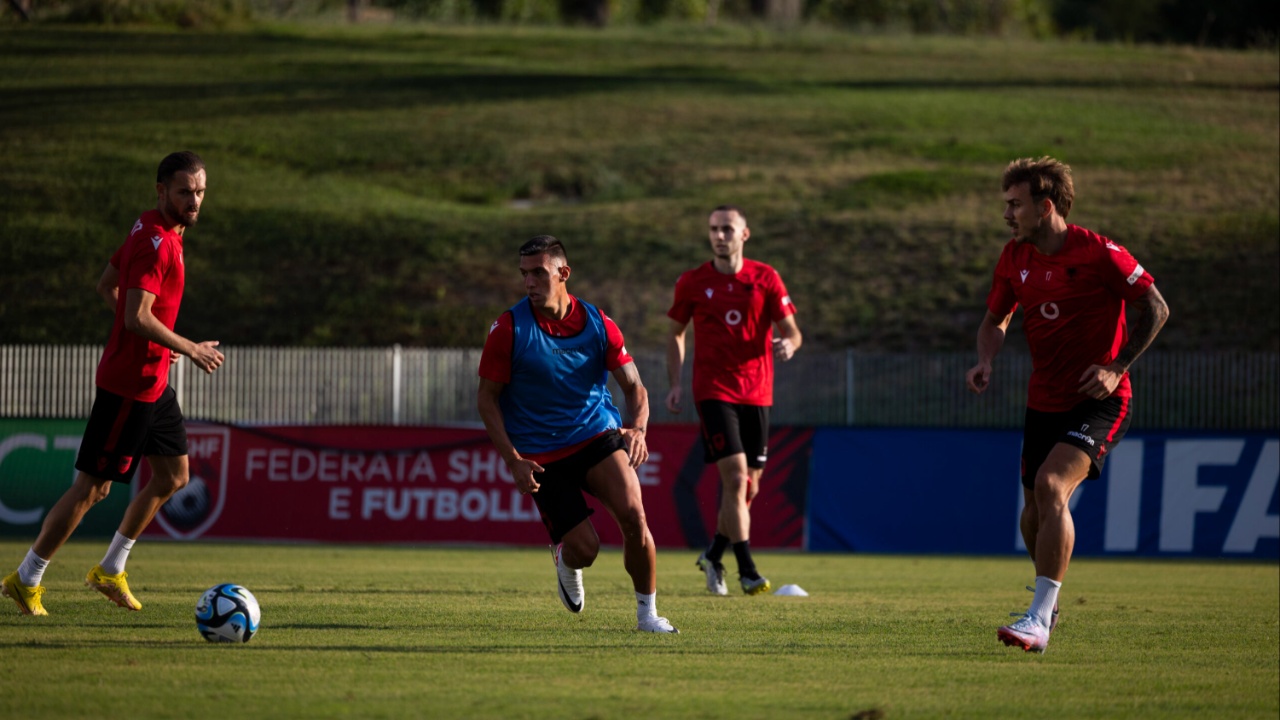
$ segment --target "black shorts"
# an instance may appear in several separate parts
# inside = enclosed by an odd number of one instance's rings
[[[697,404],[700,420],[705,462],[710,464],[739,453],[745,453],[748,467],[763,468],[767,460],[767,447],[769,432],[769,407],[729,403],[717,400],[705,400]]]
[[[1131,398],[1118,398],[1113,396],[1104,400],[1088,399],[1066,412],[1044,412],[1027,408],[1022,449],[1022,483],[1025,488],[1032,489],[1039,469],[1054,446],[1060,442],[1079,448],[1089,456],[1092,464],[1087,479],[1098,479],[1104,464],[1106,454],[1122,439],[1130,425],[1131,415]]]
[[[94,477],[120,482],[130,482],[136,471],[139,459],[144,456],[160,456],[177,457],[189,454],[183,415],[172,387],[167,387],[156,402],[134,401],[98,388],[88,423],[85,430],[75,465],[76,469]]]
[[[596,438],[574,454],[556,461],[543,464],[544,472],[535,474],[535,479],[540,486],[537,492],[531,494],[553,543],[560,543],[568,532],[592,515],[594,510],[589,507],[582,493],[587,492],[586,480],[587,472],[618,450],[626,450],[620,431],[610,430]]]

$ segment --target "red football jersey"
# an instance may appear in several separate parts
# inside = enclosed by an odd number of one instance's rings
[[[773,392],[772,325],[797,312],[779,275],[770,265],[744,258],[742,270],[733,275],[722,274],[709,262],[682,274],[676,284],[674,302],[667,315],[679,323],[693,323],[695,345],[694,350],[692,388],[695,402],[718,400],[737,404],[772,406]]]
[[[482,353],[478,374],[482,378],[505,384],[510,383],[512,348],[514,333],[511,311],[506,311],[491,325]],[[541,329],[554,337],[569,337],[581,333],[586,326],[587,318],[582,304],[570,295],[572,305],[568,314],[561,320],[550,319],[535,311],[534,315]],[[623,335],[613,320],[601,311],[608,340],[605,361],[607,370],[611,372],[633,361],[625,347]]]
[[[990,312],[1002,318],[1019,305],[1023,307],[1023,324],[1033,363],[1027,405],[1036,411],[1055,412],[1069,410],[1087,397],[1078,392],[1083,372],[1090,366],[1111,364],[1127,339],[1124,303],[1143,296],[1155,280],[1123,247],[1104,237],[1071,224],[1063,248],[1053,256],[1040,253],[1030,243],[1008,242],[1000,257],[987,303]],[[1113,394],[1117,397],[1132,397],[1127,373]]]
[[[127,291],[140,288],[157,296],[151,308],[152,315],[171,331],[174,326],[184,290],[183,237],[167,228],[159,211],[151,210],[142,215],[123,244],[112,257],[110,263],[119,270],[118,300],[111,335],[97,370],[96,385],[108,391],[137,401],[152,402],[158,399],[167,385],[171,354],[169,350],[125,329],[124,320]]]

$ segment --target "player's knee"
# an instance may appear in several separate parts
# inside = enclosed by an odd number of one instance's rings
[[[1064,506],[1069,498],[1071,485],[1066,477],[1056,473],[1041,471],[1036,477],[1034,491],[1034,502],[1041,509],[1056,509]]]
[[[186,486],[189,482],[189,473],[185,472],[175,472],[155,475],[151,481],[160,495],[167,497],[172,495]]]
[[[745,473],[731,473],[724,477],[724,490],[728,493],[746,498],[750,484],[750,476]]]
[[[647,527],[643,506],[636,506],[629,506],[619,513],[617,517],[620,528],[625,535],[629,537],[644,537]]]
[[[88,493],[88,499],[91,504],[96,504],[107,498],[110,492],[111,482],[102,482],[91,487]]]

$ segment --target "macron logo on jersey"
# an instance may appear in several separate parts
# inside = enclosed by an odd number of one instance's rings
[[[1134,285],[1144,274],[1144,269],[1139,263],[1134,270],[1126,279],[1127,284]]]
[[[712,296],[714,291],[710,288],[706,288],[705,291],[706,296],[709,300]]]
[[[157,249],[162,242],[162,238],[157,235],[151,238],[151,242],[153,245],[153,249]]]
[[[1113,251],[1119,251],[1122,249],[1111,241],[1107,241],[1104,246]]]
[[[1021,279],[1024,284],[1025,284],[1026,279],[1029,274],[1029,270],[1021,270],[1020,273]]]

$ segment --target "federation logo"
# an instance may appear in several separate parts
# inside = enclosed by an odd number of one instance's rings
[[[156,523],[171,537],[183,540],[196,539],[216,523],[225,506],[227,490],[227,474],[230,457],[230,432],[228,428],[216,426],[188,425],[189,483],[166,502],[155,516]],[[144,465],[143,479],[133,484],[134,494],[150,480],[149,465]]]

